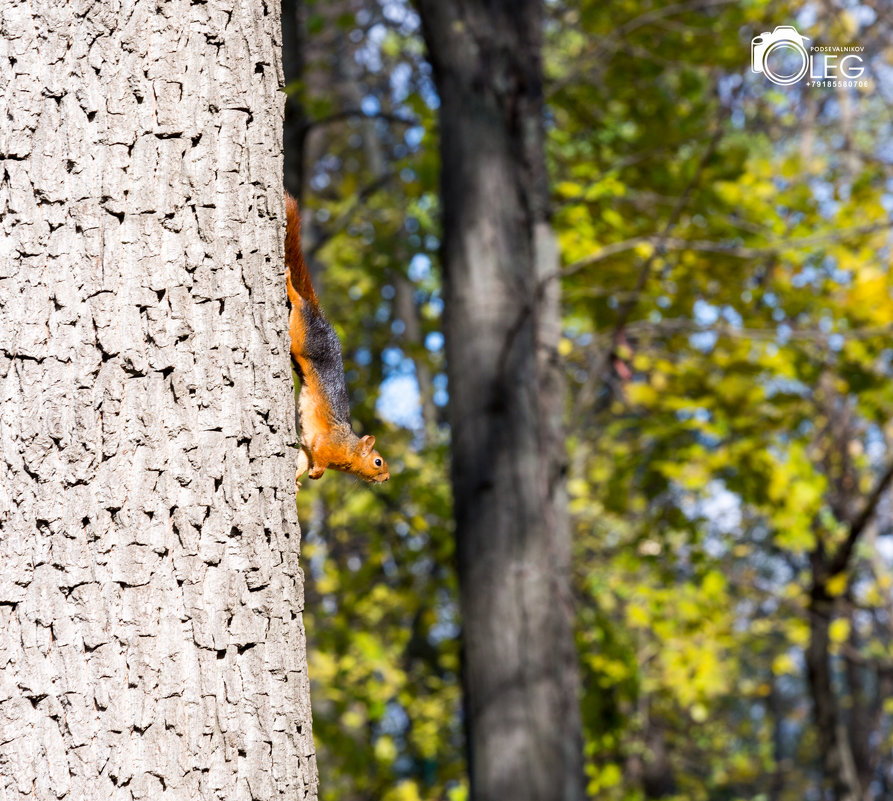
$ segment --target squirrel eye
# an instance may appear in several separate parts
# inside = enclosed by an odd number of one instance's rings
[[[374,461],[375,466],[377,467],[381,467],[382,465],[382,461],[380,458],[376,458]]]

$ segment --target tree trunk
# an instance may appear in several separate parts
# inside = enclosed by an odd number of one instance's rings
[[[856,769],[845,726],[842,722],[832,678],[830,651],[830,627],[834,604],[825,587],[826,570],[822,549],[820,545],[811,555],[814,581],[809,608],[810,640],[805,653],[808,680],[813,703],[822,769],[825,780],[831,787],[835,801],[862,801]]]
[[[304,156],[306,129],[306,114],[296,84],[303,79],[305,65],[304,60],[305,50],[303,16],[304,8],[302,0],[281,0],[282,24],[282,40],[284,81],[287,87],[291,87],[291,92],[287,97],[285,106],[283,131],[284,145],[284,187],[303,205],[306,176],[306,166]]]
[[[844,671],[848,693],[847,725],[848,741],[853,760],[858,785],[862,791],[862,801],[872,801],[874,794],[871,789],[874,770],[874,749],[871,741],[875,735],[877,708],[883,705],[884,698],[869,699],[868,686],[871,681],[868,668],[845,656],[844,660]],[[862,645],[858,632],[858,622],[856,614],[851,610],[849,614],[850,625],[849,648],[857,655]]]
[[[444,289],[458,564],[464,641],[464,682],[471,796],[474,801],[577,801],[584,797],[578,675],[569,584],[569,538],[564,485],[565,463],[562,432],[563,386],[556,348],[560,330],[556,250],[548,218],[548,185],[544,163],[541,59],[542,5],[536,1],[419,0],[418,6],[439,93],[442,167]]]
[[[785,718],[784,697],[779,688],[777,678],[773,675],[770,679],[770,691],[766,699],[767,712],[772,728],[772,744],[774,768],[770,777],[768,791],[769,801],[780,801],[784,798],[788,761],[785,757],[783,723]]]
[[[282,108],[278,6],[217,0],[206,3],[106,0],[73,6],[6,0],[0,10],[0,161],[0,798],[144,799],[315,799],[317,782],[311,731],[294,492],[294,425],[283,283]]]

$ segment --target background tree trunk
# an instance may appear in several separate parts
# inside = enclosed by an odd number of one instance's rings
[[[476,801],[573,801],[584,797],[577,667],[569,579],[569,540],[564,483],[563,386],[556,352],[560,329],[556,273],[559,261],[548,219],[548,188],[543,149],[541,62],[542,5],[534,0],[518,2],[419,0],[418,6],[440,97],[445,311],[458,560],[464,641],[464,681],[471,796]]]
[[[304,3],[300,0],[281,0],[284,81],[289,90],[285,105],[283,133],[284,143],[284,187],[301,203],[304,198],[304,190],[306,178],[304,152],[307,119],[305,110],[301,101],[301,93],[295,88],[304,78],[306,44],[304,40]]]
[[[826,781],[831,787],[835,801],[861,801],[862,797],[852,752],[848,741],[846,728],[841,720],[833,684],[829,652],[830,648],[829,629],[833,606],[822,585],[813,589],[809,612],[810,624],[810,639],[806,653],[807,676],[813,699],[816,725],[823,770]]]
[[[282,108],[278,4],[100,1],[83,8],[5,0],[0,11],[0,160],[0,640],[0,798],[315,799],[317,782],[311,732],[294,491],[292,396],[283,287]]]

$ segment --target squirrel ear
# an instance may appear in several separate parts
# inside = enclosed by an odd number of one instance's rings
[[[375,441],[375,437],[371,435],[365,435],[360,441],[360,446],[361,454],[364,456],[368,455],[371,451],[374,445]]]

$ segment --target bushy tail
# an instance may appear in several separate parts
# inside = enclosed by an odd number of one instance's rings
[[[285,194],[287,223],[286,228],[285,251],[286,279],[290,297],[294,305],[296,298],[291,297],[293,291],[312,306],[318,308],[319,302],[311,282],[310,275],[305,263],[301,247],[301,240],[300,231],[301,223],[297,201],[290,194]]]

